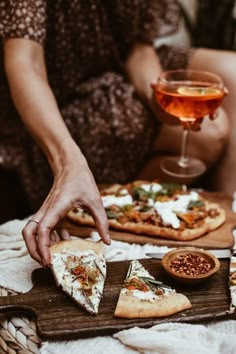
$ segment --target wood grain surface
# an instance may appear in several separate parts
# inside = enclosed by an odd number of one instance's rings
[[[7,312],[10,314],[25,312],[29,312],[36,317],[37,329],[41,338],[46,339],[65,339],[82,338],[101,335],[110,335],[118,331],[136,326],[145,327],[149,327],[157,323],[170,322],[183,322],[196,323],[220,319],[235,318],[235,316],[226,313],[229,308],[230,300],[228,285],[229,260],[222,260],[220,270],[206,283],[193,287],[189,287],[177,284],[165,273],[159,261],[151,259],[140,260],[141,262],[150,272],[155,277],[176,288],[176,290],[186,294],[192,303],[192,309],[184,311],[174,315],[163,318],[137,319],[122,319],[114,318],[113,315],[121,287],[129,265],[129,261],[112,262],[108,264],[108,275],[105,283],[104,296],[101,302],[98,316],[91,315],[79,307],[56,286],[50,270],[38,269],[33,272],[33,278],[34,286],[29,293],[14,296],[0,297],[0,313]]]
[[[232,205],[232,197],[221,193],[203,192],[205,193],[200,193],[204,196],[210,201],[217,203],[226,210],[226,221],[221,227],[216,230],[210,232],[194,240],[188,241],[179,241],[167,239],[162,237],[150,236],[142,234],[139,235],[128,232],[123,232],[110,229],[110,234],[111,238],[115,240],[122,241],[130,243],[145,244],[149,243],[150,244],[161,246],[176,247],[188,246],[199,247],[207,249],[211,249],[232,248],[234,244],[234,238],[233,240],[232,230],[236,224],[236,214],[231,211]],[[95,228],[76,225],[76,224],[67,220],[64,222],[64,226],[67,228],[71,235],[82,237],[89,237],[90,233],[95,230]]]

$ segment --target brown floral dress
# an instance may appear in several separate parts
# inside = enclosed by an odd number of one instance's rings
[[[178,4],[173,0],[47,0],[0,0],[0,35],[4,37],[25,38],[39,43],[45,48],[45,57],[49,80],[67,127],[85,155],[97,182],[125,182],[134,177],[151,151],[153,138],[158,129],[157,121],[141,101],[123,73],[122,64],[136,41],[152,43],[154,39],[173,32],[177,29],[179,20]],[[6,78],[4,72],[2,47],[0,48],[0,166],[16,170],[23,182],[30,201],[34,207],[38,207],[49,191],[52,181],[52,175],[46,159],[28,133],[16,112],[10,96]],[[189,53],[183,49],[170,48],[162,46],[158,51],[163,68],[186,67]]]

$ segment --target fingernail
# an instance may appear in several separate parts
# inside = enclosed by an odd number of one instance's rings
[[[47,268],[48,267],[48,263],[45,258],[43,258],[43,262],[44,268]]]
[[[106,239],[105,241],[107,245],[110,245],[111,243],[111,239],[109,234],[107,234]]]

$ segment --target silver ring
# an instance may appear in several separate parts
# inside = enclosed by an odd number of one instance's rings
[[[37,224],[39,224],[39,221],[36,219],[29,219],[27,223],[33,222]]]

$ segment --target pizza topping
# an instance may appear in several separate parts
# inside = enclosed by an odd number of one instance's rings
[[[203,257],[189,253],[189,254],[182,255],[172,260],[170,264],[170,268],[174,271],[181,274],[181,273],[192,276],[204,274],[208,273],[211,268],[211,263]]]
[[[150,287],[153,289],[154,288],[159,289],[157,288],[161,288],[165,290],[170,290],[172,289],[168,286],[159,281],[156,280],[152,277],[145,277],[141,276],[140,278],[146,282],[149,286]]]
[[[146,284],[139,279],[135,277],[133,277],[125,281],[124,286],[126,288],[129,290],[138,290],[143,291],[145,292],[149,290],[149,289]]]
[[[130,264],[125,281],[124,282],[123,288],[121,292],[125,295],[131,294],[136,297],[144,301],[148,301],[153,302],[159,300],[161,296],[166,295],[168,296],[170,292],[174,292],[169,286],[165,285],[161,282],[154,279],[149,273],[141,264],[138,260],[133,260]]]
[[[121,196],[129,194],[128,190],[126,188],[122,188],[119,190],[118,191],[116,194],[116,196]]]
[[[182,185],[169,183],[165,183],[161,184],[156,182],[151,182],[153,183],[147,183],[141,184],[132,188],[131,189],[131,193],[134,199],[140,201],[147,201],[148,199],[152,199],[153,201],[160,200],[167,200],[178,192],[180,193],[184,191],[186,187]]]
[[[204,204],[203,200],[199,199],[195,200],[191,200],[188,205],[188,209],[202,208],[200,207],[204,206]]]
[[[153,205],[159,215],[161,216],[162,220],[165,225],[171,225],[174,229],[178,229],[180,226],[180,221],[177,215],[177,213],[181,213],[183,214],[187,212],[188,204],[189,206],[190,201],[194,201],[198,200],[199,196],[197,192],[192,191],[188,194],[181,195],[177,195],[175,200],[171,200],[166,202],[155,202],[154,205]],[[152,200],[149,200],[149,203],[152,204]]]
[[[162,185],[158,183],[154,183],[156,182],[149,184],[143,184],[139,187],[145,190],[146,192],[150,192],[151,191],[155,193],[160,191],[162,189]]]
[[[71,270],[71,274],[76,276],[75,277],[72,281],[73,283],[75,280],[79,281],[83,289],[87,290],[91,290],[92,287],[95,283],[98,277],[98,272],[100,271],[96,268],[87,267],[83,265],[77,265],[79,266],[75,267]]]
[[[116,219],[118,215],[119,214],[117,214],[110,210],[106,210],[106,214],[108,219]]]
[[[126,295],[131,293],[132,295],[133,296],[138,298],[144,301],[148,301],[153,302],[159,299],[160,295],[164,295],[164,291],[160,288],[153,290],[151,286],[149,285],[139,277],[133,277],[125,281],[123,287],[121,291],[122,294]]]
[[[121,207],[127,205],[132,204],[133,201],[131,196],[128,194],[129,195],[119,196],[117,197],[113,195],[110,195],[102,196],[102,200],[104,208],[108,208],[113,205],[116,205]]]
[[[134,181],[125,185],[115,184],[101,191],[101,195],[108,219],[110,227],[117,229],[139,234],[141,233],[151,235],[175,239],[182,239],[189,240],[197,238],[212,230],[218,228],[225,220],[225,211],[218,205],[213,203],[202,197],[195,191],[187,190],[186,186],[177,184],[165,183],[159,183],[157,180],[152,182],[144,181]],[[94,219],[87,212],[81,209],[75,208],[68,214],[69,218],[79,224],[86,225],[94,225]]]
[[[207,213],[209,217],[214,218],[218,216],[219,215],[219,211],[215,208],[212,208],[208,210]]]
[[[177,213],[177,216],[184,221],[185,221],[185,222],[188,226],[189,227],[193,226],[193,224],[195,220],[194,214],[192,213],[184,213],[186,214],[181,213]]]
[[[232,272],[234,273],[230,273],[230,285],[236,285],[236,272]]]
[[[145,292],[137,290],[133,290],[132,292],[132,296],[139,298],[141,300],[145,301],[154,302],[160,299],[160,295],[155,294],[154,292],[150,290]],[[129,292],[125,291],[127,289],[122,289],[121,292],[122,294],[127,295],[128,293]]]

